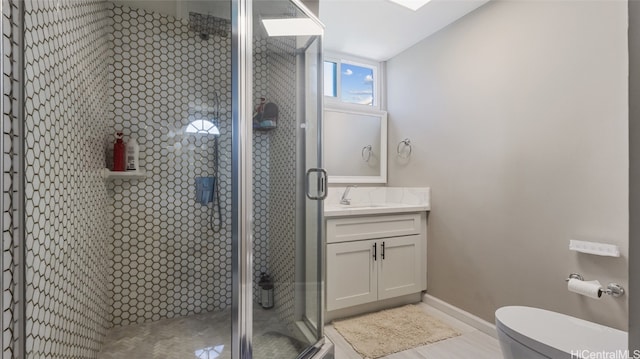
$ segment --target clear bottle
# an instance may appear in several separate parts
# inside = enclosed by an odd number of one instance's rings
[[[132,138],[127,142],[126,151],[126,167],[127,171],[134,171],[139,169],[139,146],[134,138]]]

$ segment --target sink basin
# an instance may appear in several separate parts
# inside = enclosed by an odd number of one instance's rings
[[[360,208],[377,208],[389,206],[386,204],[380,204],[368,203],[366,204],[357,204],[345,205],[341,204],[340,203],[339,208],[344,209],[348,209],[353,208],[351,209]]]
[[[325,218],[400,213],[426,211],[430,210],[429,200],[430,190],[428,187],[402,188],[380,187],[356,187],[351,189],[351,205],[338,204],[341,197],[347,189],[340,187],[336,187],[335,191],[330,191],[329,199],[325,200],[324,205],[324,214]]]

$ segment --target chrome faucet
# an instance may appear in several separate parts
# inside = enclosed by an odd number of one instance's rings
[[[349,205],[351,204],[351,200],[348,198],[346,197],[348,196],[351,189],[351,188],[358,187],[355,185],[348,185],[345,189],[344,193],[342,195],[340,202],[340,204],[345,205]]]

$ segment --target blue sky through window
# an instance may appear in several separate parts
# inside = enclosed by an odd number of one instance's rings
[[[345,63],[341,63],[341,98],[343,102],[354,103],[368,105],[373,105],[373,87],[374,89],[373,69]]]

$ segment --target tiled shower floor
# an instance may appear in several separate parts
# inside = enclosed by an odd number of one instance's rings
[[[231,358],[231,316],[229,310],[221,311],[163,320],[137,325],[115,328],[110,331],[106,339],[103,349],[98,355],[98,359],[127,359],[131,358],[142,359],[215,359],[226,359]],[[257,308],[254,311],[253,341],[254,357],[267,359],[278,358],[287,359],[296,357],[307,345],[293,338],[287,329],[278,318],[276,311]]]

